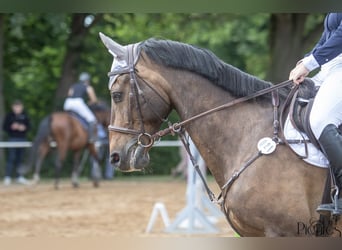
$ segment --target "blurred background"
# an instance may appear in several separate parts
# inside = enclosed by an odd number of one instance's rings
[[[224,61],[246,72],[275,84],[287,80],[289,71],[317,41],[322,31],[324,14],[286,13],[233,14],[179,13],[142,14],[132,13],[97,14],[93,13],[59,13],[55,14],[33,13],[2,13],[0,17],[0,121],[3,121],[5,113],[9,111],[11,102],[15,99],[22,99],[33,124],[29,134],[30,141],[34,138],[39,123],[44,116],[56,110],[61,110],[68,88],[76,81],[80,72],[87,71],[92,75],[92,84],[101,99],[110,104],[110,98],[107,86],[108,81],[107,74],[112,62],[112,57],[105,48],[97,35],[101,31],[123,45],[141,41],[151,37],[181,41],[211,50]],[[178,147],[156,147],[151,150],[151,164],[149,172],[130,174],[128,175],[170,175],[171,171],[181,159]],[[54,173],[54,167],[42,167],[42,177],[51,177]],[[4,149],[0,148],[0,166],[4,166]],[[53,166],[53,158],[45,161],[44,166]],[[170,120],[175,122],[179,118],[172,112]],[[70,168],[63,167],[66,176],[70,175]],[[0,129],[0,141],[7,139]],[[177,140],[178,138],[168,136],[163,140]],[[4,167],[0,167],[0,176],[3,176]],[[123,172],[115,175],[125,175]]]

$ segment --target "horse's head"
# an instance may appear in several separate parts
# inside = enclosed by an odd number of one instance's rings
[[[112,100],[111,109],[111,119],[109,127],[109,142],[111,162],[113,166],[123,171],[134,171],[144,169],[149,163],[149,157],[148,152],[154,142],[153,134],[159,129],[162,123],[171,110],[169,98],[161,88],[160,77],[145,65],[145,60],[142,59],[138,60],[140,55],[139,44],[133,44],[125,46],[120,45],[100,32],[100,37],[110,53],[113,55],[114,59],[109,75],[109,88]]]

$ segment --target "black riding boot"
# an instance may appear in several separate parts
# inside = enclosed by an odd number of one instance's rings
[[[319,142],[325,154],[329,161],[331,169],[335,177],[336,183],[340,193],[342,192],[342,136],[338,129],[335,125],[329,124],[324,129],[319,139]],[[323,204],[318,207],[316,211],[319,212],[330,212],[336,215],[342,215],[342,199],[338,199],[337,203],[334,201],[330,204]]]
[[[90,143],[94,143],[97,139],[97,123],[95,122],[91,122],[90,124],[89,122],[88,133],[88,142]]]

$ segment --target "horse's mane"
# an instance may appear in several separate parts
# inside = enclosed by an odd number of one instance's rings
[[[246,96],[260,90],[272,86],[272,84],[242,71],[233,66],[226,63],[219,59],[215,54],[208,50],[191,45],[174,41],[151,38],[140,43],[139,48],[143,50],[147,55],[150,58],[157,63],[166,66],[179,69],[187,70],[203,76],[214,84],[228,91],[233,95],[237,97]]]

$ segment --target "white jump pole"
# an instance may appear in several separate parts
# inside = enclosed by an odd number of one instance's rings
[[[160,202],[156,202],[152,211],[150,219],[145,231],[145,233],[150,233],[152,230],[156,220],[158,216],[158,214],[160,214],[163,221],[165,227],[168,227],[170,224],[169,217],[166,209],[164,203]]]
[[[222,212],[210,201],[208,196],[204,191],[204,187],[202,181],[195,170],[189,157],[188,162],[188,166],[186,198],[186,207],[181,210],[176,217],[173,223],[168,226],[165,231],[169,233],[177,233],[198,234],[203,233],[207,234],[212,233],[218,233],[219,231],[212,222],[213,218],[217,221],[218,217],[223,216]],[[203,159],[200,155],[198,151],[193,143],[189,137],[190,151],[196,161],[197,162],[202,173],[205,173],[206,169],[205,163]]]

